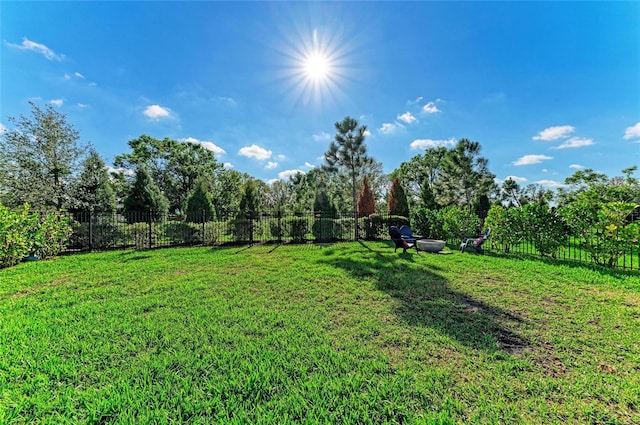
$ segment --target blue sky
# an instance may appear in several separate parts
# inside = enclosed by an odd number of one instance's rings
[[[533,183],[554,187],[583,166],[614,176],[624,168],[640,163],[640,2],[327,2],[0,2],[0,7],[0,131],[10,125],[6,117],[29,113],[28,101],[55,106],[81,134],[81,143],[91,143],[109,164],[115,155],[130,151],[126,142],[143,134],[205,144],[227,166],[267,181],[318,166],[335,132],[333,124],[349,114],[368,127],[367,150],[390,172],[429,146],[448,145],[463,137],[480,142],[491,171],[501,180],[513,175],[521,185]]]

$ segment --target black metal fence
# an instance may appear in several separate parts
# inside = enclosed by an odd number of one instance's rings
[[[388,227],[409,224],[409,218],[380,214],[370,217],[358,218],[356,227],[353,213],[333,216],[318,212],[295,213],[278,211],[255,214],[251,213],[238,217],[233,212],[224,217],[211,220],[204,213],[189,217],[154,213],[153,211],[111,213],[71,212],[73,233],[67,248],[68,252],[91,250],[134,248],[141,249],[178,246],[269,243],[291,243],[330,242],[364,240],[389,240]],[[562,248],[554,255],[556,259],[594,263],[594,259],[585,248],[582,240],[568,235]],[[490,239],[484,246],[488,252],[540,255],[535,246],[535,241],[522,240],[517,244],[509,246],[500,245]],[[625,269],[640,269],[640,246],[627,248],[615,264],[609,266]],[[447,245],[452,249],[457,249],[463,236],[459,238],[448,238]]]
[[[291,243],[350,241],[361,239],[383,239],[387,237],[390,224],[399,226],[410,223],[406,217],[377,215],[373,218],[359,218],[356,227],[353,214],[330,216],[321,212],[293,213],[277,212],[249,213],[239,217],[233,213],[222,219],[208,220],[204,212],[190,217],[161,214],[157,214],[152,211],[115,213],[71,212],[73,233],[68,246],[68,251],[77,251],[97,249],[132,248],[151,248],[190,245],[213,245],[231,243]]]

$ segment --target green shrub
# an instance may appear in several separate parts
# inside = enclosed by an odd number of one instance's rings
[[[324,242],[332,240],[335,236],[334,223],[334,219],[328,218],[315,218],[312,227],[312,232],[314,237],[316,241]]]
[[[386,224],[390,227],[391,226],[401,227],[403,225],[410,225],[410,223],[409,218],[405,216],[391,215],[389,216],[388,216],[386,220]]]
[[[428,238],[439,239],[445,239],[442,219],[437,210],[422,208],[413,210],[411,214],[411,221],[414,233]]]
[[[33,255],[43,258],[50,257],[60,252],[65,248],[71,234],[71,227],[68,217],[57,212],[48,213],[41,215],[37,213],[30,213],[28,204],[24,204],[15,213],[0,204],[0,267],[7,267],[16,264],[28,255]]]
[[[306,236],[309,230],[308,222],[306,218],[291,218],[288,224],[289,235],[293,240],[295,242],[303,242],[306,240]]]
[[[582,246],[597,264],[612,267],[616,266],[619,258],[624,255],[625,251],[637,245],[640,238],[640,223],[628,221],[629,214],[638,206],[634,204],[619,202],[603,202],[582,198],[570,203],[561,209],[560,213],[565,219],[573,234],[582,240]]]
[[[383,217],[379,214],[374,213],[366,217],[359,219],[360,234],[365,235],[365,239],[369,240],[373,240],[378,239],[384,236],[382,233],[384,222]]]
[[[149,248],[157,245],[161,234],[161,225],[154,223],[151,224],[139,222],[127,226],[128,241],[135,245],[135,247],[139,249],[144,248]]]
[[[167,222],[164,226],[164,236],[173,244],[178,244],[182,243],[187,244],[192,244],[203,243],[203,235],[202,224],[194,224],[186,222],[176,221],[172,222]]]
[[[342,240],[350,240],[354,238],[354,222],[353,218],[343,218],[341,219],[336,219],[334,222],[334,238]]]
[[[478,216],[465,207],[459,206],[448,206],[439,211],[442,223],[443,238],[450,242],[461,240],[466,237],[473,236],[479,233],[479,220]]]
[[[501,245],[505,252],[510,252],[512,247],[520,243],[525,237],[525,230],[524,220],[520,209],[514,207],[510,208],[506,208],[500,205],[492,205],[485,220],[484,224],[486,228],[492,228],[490,243]]]
[[[279,241],[285,236],[285,220],[283,219],[277,220],[279,219],[273,219],[269,221],[269,230],[272,237]]]
[[[542,255],[555,257],[558,250],[562,247],[566,240],[567,234],[566,234],[564,222],[559,215],[545,204],[533,203],[520,207],[524,230],[526,238],[533,243],[537,251]]]

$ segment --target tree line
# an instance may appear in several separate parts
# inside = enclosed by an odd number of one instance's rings
[[[193,220],[225,219],[249,212],[272,211],[306,212],[318,210],[357,217],[380,213],[410,216],[410,211],[438,211],[448,207],[458,207],[473,211],[488,211],[493,203],[517,208],[532,203],[561,206],[575,201],[584,188],[598,184],[612,189],[612,200],[640,204],[637,180],[632,176],[637,166],[623,170],[624,177],[609,178],[592,170],[580,170],[566,180],[567,187],[554,192],[536,185],[520,187],[512,178],[498,184],[486,158],[482,156],[480,142],[462,138],[452,147],[430,148],[404,162],[389,175],[385,174],[381,163],[367,153],[366,140],[367,128],[351,116],[335,123],[335,135],[325,154],[325,165],[269,184],[246,173],[224,168],[211,151],[201,145],[167,138],[157,139],[144,134],[128,142],[129,151],[116,156],[114,162],[117,171],[109,172],[103,159],[92,146],[79,144],[80,135],[63,114],[48,105],[43,108],[32,102],[30,116],[9,117],[10,127],[0,137],[0,203],[13,209],[25,203],[38,210],[57,209],[108,212],[122,209],[130,211],[153,211],[158,214],[192,215]]]

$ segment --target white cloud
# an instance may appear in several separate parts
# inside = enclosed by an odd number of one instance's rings
[[[364,134],[365,137],[369,137],[373,134],[369,131],[371,130],[366,129],[363,134]]]
[[[510,175],[511,176],[507,176],[504,180],[505,181],[510,179],[518,183],[523,183],[529,181],[526,179],[527,178]]]
[[[75,72],[74,75],[75,76],[82,79],[86,79],[85,78],[81,73],[77,72]]]
[[[250,157],[261,160],[269,159],[272,155],[272,151],[263,148],[254,144],[250,146],[243,147],[239,150],[238,154],[243,156]]]
[[[199,140],[195,138],[191,137],[180,139],[180,141],[195,144],[199,144],[206,149],[212,151],[215,155],[220,156],[226,154],[226,151],[212,142]]]
[[[540,140],[549,141],[556,140],[569,137],[569,135],[575,131],[575,127],[568,125],[564,125],[562,126],[556,126],[547,128],[541,131],[538,135],[533,137],[533,140]]]
[[[422,111],[429,114],[440,112],[441,112],[437,107],[435,103],[436,102],[429,102],[423,106]]]
[[[265,166],[264,168],[267,169],[273,169],[278,167],[279,166],[278,162],[269,161]]]
[[[594,144],[593,139],[584,138],[572,137],[553,149],[579,148],[589,146]]]
[[[282,154],[280,154],[276,156],[277,159],[282,160],[286,159],[286,156]]]
[[[554,188],[566,187],[566,185],[562,183],[552,180],[540,180],[533,182],[536,184],[547,187]]]
[[[299,174],[305,174],[305,172],[301,170],[285,170],[279,173],[278,172],[278,176],[281,180],[285,180],[288,179],[293,176]]]
[[[454,138],[443,140],[421,139],[415,139],[410,145],[411,150],[424,149],[445,146],[451,146],[455,145],[456,141]]]
[[[419,96],[414,100],[409,100],[406,104],[413,105],[420,103],[423,99],[423,96]]]
[[[280,181],[280,179],[270,179],[266,181],[268,185],[272,185],[276,182]]]
[[[144,110],[144,115],[153,120],[156,121],[161,119],[170,117],[171,113],[171,109],[156,105],[150,105]]]
[[[397,119],[406,123],[409,124],[416,121],[416,118],[409,112],[404,112],[406,113],[397,116]]]
[[[77,106],[82,109],[87,108],[90,106],[87,104],[78,103]]]
[[[64,75],[64,79],[67,80],[71,80],[71,76],[70,75],[65,73]]]
[[[233,164],[229,162],[225,162],[223,165],[224,168],[226,169],[230,169],[234,168]]]
[[[106,166],[105,169],[106,169],[108,173],[114,173],[118,174],[121,173],[128,176],[131,176],[135,174],[135,171],[131,169],[121,168],[114,168],[110,166]]]
[[[638,138],[640,138],[640,122],[639,122],[634,125],[629,127],[625,129],[624,139],[627,140]]]
[[[513,162],[513,165],[519,166],[522,165],[529,165],[536,164],[540,163],[545,160],[550,160],[554,158],[549,156],[543,155],[525,155]]]
[[[381,127],[379,129],[380,132],[385,134],[389,134],[393,132],[396,129],[397,125],[393,123],[383,123]]]
[[[63,99],[53,99],[48,102],[49,103],[52,105],[57,107],[61,107],[63,105],[64,101]]]
[[[8,46],[22,50],[28,50],[36,52],[42,54],[46,59],[51,60],[61,61],[64,59],[64,55],[56,53],[45,45],[40,43],[34,42],[24,37],[21,44],[17,44],[5,42]]]
[[[331,139],[331,135],[323,131],[322,132],[315,134],[312,136],[314,141],[320,142],[323,141],[327,141]]]
[[[237,101],[231,97],[225,96],[218,96],[217,99],[217,101],[224,104],[229,106],[236,107],[237,105]]]
[[[581,169],[586,168],[582,165],[576,164],[573,164],[569,165],[569,168],[574,169]]]
[[[309,168],[315,168],[315,165],[312,164],[308,162],[304,162],[306,163],[304,165]]]

